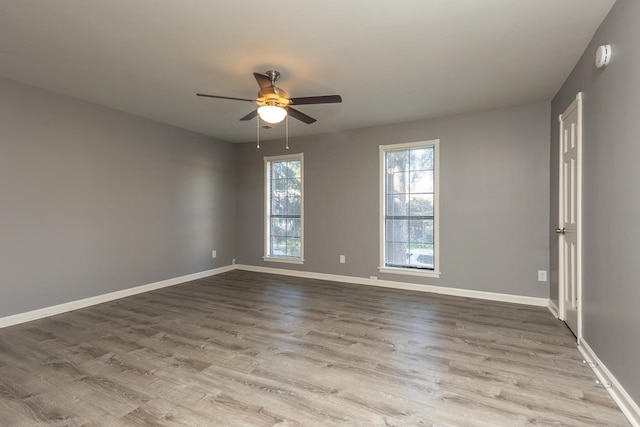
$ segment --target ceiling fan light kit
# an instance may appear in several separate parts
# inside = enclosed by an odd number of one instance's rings
[[[309,105],[318,104],[341,103],[342,99],[340,95],[332,95],[289,98],[288,94],[283,90],[275,86],[276,81],[280,78],[280,72],[273,70],[268,70],[265,74],[253,73],[255,79],[260,87],[257,99],[241,98],[197,93],[196,96],[243,101],[255,103],[259,108],[242,117],[239,121],[247,121],[257,117],[257,125],[259,130],[259,119],[271,124],[276,124],[281,122],[290,116],[309,125],[317,120],[290,106],[295,105]],[[286,138],[288,141],[288,125],[286,131]],[[258,148],[259,146],[259,133],[258,135]]]
[[[287,114],[287,111],[283,108],[278,106],[272,105],[266,105],[258,107],[257,111],[258,114],[262,120],[268,123],[275,124],[282,122]]]

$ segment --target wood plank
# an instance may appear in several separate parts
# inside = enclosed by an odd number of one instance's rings
[[[457,425],[490,426],[541,425],[591,426],[595,425],[628,426],[627,421],[581,359],[570,331],[544,308],[248,272],[232,272],[118,300],[0,330],[0,425],[113,425],[136,426],[210,425],[295,426],[357,425]]]

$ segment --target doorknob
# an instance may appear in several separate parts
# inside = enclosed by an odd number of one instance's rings
[[[555,231],[557,234],[562,234],[564,235],[566,231],[564,228],[556,228]]]

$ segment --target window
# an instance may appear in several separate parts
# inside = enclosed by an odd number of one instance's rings
[[[265,260],[295,263],[303,263],[303,154],[296,154],[287,156],[265,157]]]
[[[381,244],[380,272],[422,275],[439,278],[438,211],[438,150],[439,140],[432,141],[380,146],[380,158],[381,222],[380,226]]]

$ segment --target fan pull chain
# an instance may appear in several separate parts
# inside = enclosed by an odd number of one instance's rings
[[[288,125],[289,120],[288,117],[288,113],[287,116],[285,118],[285,135],[286,145],[286,149],[289,150],[289,132]]]
[[[257,135],[257,147],[259,150],[260,146],[260,140],[259,136],[260,132],[259,133],[260,125],[260,117],[258,114],[256,117],[256,121],[257,127],[256,125]]]

